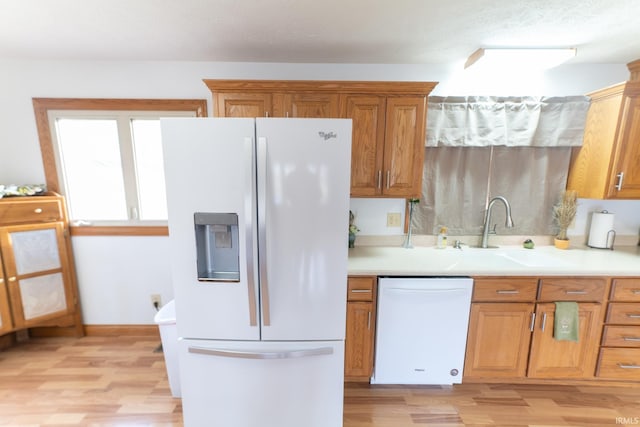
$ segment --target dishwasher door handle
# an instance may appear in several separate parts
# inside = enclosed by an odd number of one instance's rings
[[[422,289],[406,288],[387,288],[386,291],[393,293],[404,293],[409,294],[413,293],[422,294],[430,294],[451,293],[466,292],[470,289],[462,288],[445,288],[441,289],[437,288]]]

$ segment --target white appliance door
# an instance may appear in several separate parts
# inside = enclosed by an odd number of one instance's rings
[[[260,338],[257,270],[255,225],[257,220],[253,195],[255,191],[254,145],[255,125],[254,119],[173,118],[161,120],[166,182],[171,263],[176,310],[178,336],[195,338],[256,340]],[[226,242],[230,249],[238,247],[237,260],[239,281],[203,281],[198,278],[194,216],[196,212],[237,214],[237,236]]]
[[[179,345],[181,354],[181,376],[183,383],[189,386],[182,386],[184,422],[185,426],[220,427],[227,426],[246,427],[342,427],[343,399],[343,376],[342,369],[344,354],[343,342],[222,342],[195,340],[180,340]]]
[[[384,278],[379,280],[378,293],[378,307],[376,331],[375,373],[371,381],[375,384],[446,384],[461,383],[463,371],[471,296],[474,281],[469,278]]]
[[[260,280],[262,307],[262,340],[323,340],[344,339],[346,310],[351,134],[351,120],[337,119],[256,119],[258,170],[258,197]]]

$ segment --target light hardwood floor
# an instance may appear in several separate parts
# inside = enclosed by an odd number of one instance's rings
[[[91,336],[80,338],[32,338],[0,352],[0,426],[182,426],[181,401],[171,397],[162,354],[155,351],[161,341],[153,337],[102,337]],[[345,388],[344,427],[467,426],[607,426],[640,424],[640,387],[560,386],[481,384],[465,384],[454,386],[420,386],[406,387],[351,384]]]

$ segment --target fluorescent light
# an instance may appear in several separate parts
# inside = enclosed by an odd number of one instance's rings
[[[539,70],[548,69],[556,66],[568,60],[576,55],[576,48],[480,48],[470,55],[465,65],[465,69],[471,66],[496,69],[513,68],[531,68]]]

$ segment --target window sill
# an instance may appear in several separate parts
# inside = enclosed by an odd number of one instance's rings
[[[168,236],[168,226],[70,226],[70,232],[71,236]]]

